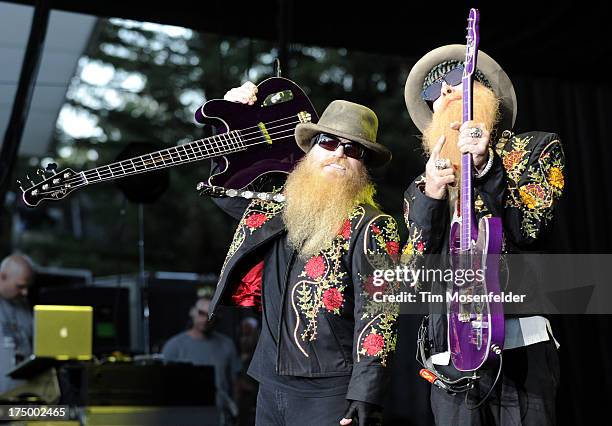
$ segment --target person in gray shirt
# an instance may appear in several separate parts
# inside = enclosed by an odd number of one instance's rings
[[[0,264],[0,394],[12,389],[21,382],[10,379],[6,374],[19,362],[32,354],[32,343],[33,323],[31,310],[26,299],[29,287],[33,281],[34,272],[31,260],[24,255],[14,254],[5,258]]]
[[[208,318],[210,299],[206,297],[200,297],[190,311],[190,316],[192,320],[191,328],[172,337],[167,341],[162,350],[163,357],[166,361],[187,362],[196,365],[214,366],[215,372],[215,377],[217,396],[217,406],[224,411],[236,412],[235,405],[231,399],[235,382],[241,368],[241,363],[233,341],[228,337],[218,332],[214,331]]]

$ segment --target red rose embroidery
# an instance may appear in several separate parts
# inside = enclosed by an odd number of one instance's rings
[[[398,256],[399,250],[399,243],[395,241],[390,241],[386,243],[386,250],[390,257],[395,260]]]
[[[385,344],[384,337],[380,335],[374,333],[370,333],[363,341],[363,346],[366,351],[368,355],[373,356],[377,355],[384,347]]]
[[[349,220],[345,220],[343,224],[339,233],[344,239],[349,239],[351,231],[351,224]]]
[[[424,248],[424,243],[422,242],[418,242],[417,245],[417,251],[422,252],[423,252]]]
[[[323,293],[323,303],[325,307],[328,311],[333,311],[341,307],[343,300],[343,295],[338,289],[334,288],[330,288]]]
[[[324,275],[326,267],[325,262],[322,256],[317,256],[308,260],[305,266],[306,273],[310,278],[315,279],[319,278]]]
[[[261,213],[256,213],[247,217],[245,221],[246,226],[252,229],[256,229],[262,226],[268,219],[266,215]]]
[[[383,281],[381,285],[375,285],[374,282],[374,276],[370,276],[365,280],[364,285],[364,291],[372,297],[375,295],[373,294],[379,293],[384,294],[386,290],[388,285],[386,281]]]
[[[372,224],[371,227],[374,233],[376,234],[380,234],[381,232],[380,228],[375,224]]]

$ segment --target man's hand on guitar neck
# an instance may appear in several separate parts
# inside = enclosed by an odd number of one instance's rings
[[[474,166],[478,172],[483,169],[488,159],[488,152],[490,133],[486,128],[484,123],[479,123],[472,121],[467,121],[462,124],[458,122],[454,122],[451,124],[451,128],[460,132],[457,144],[458,149],[462,154],[471,153]],[[480,133],[479,137],[474,136],[476,134]]]
[[[229,101],[252,105],[256,102],[258,89],[254,83],[248,81],[241,86],[230,90],[224,95],[224,99]]]

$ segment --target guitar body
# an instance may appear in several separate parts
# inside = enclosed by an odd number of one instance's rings
[[[300,87],[290,80],[273,76],[258,85],[258,100],[253,106],[219,99],[208,101],[195,112],[197,122],[209,124],[215,128],[215,135],[202,139],[83,171],[78,172],[68,169],[56,172],[56,165],[49,171],[38,170],[36,175],[43,176],[43,180],[37,184],[28,177],[31,186],[25,190],[18,181],[23,193],[22,197],[26,205],[33,207],[45,200],[56,201],[85,186],[211,158],[216,164],[215,171],[208,181],[209,187],[216,189],[222,188],[238,190],[252,185],[262,187],[266,185],[276,188],[283,184],[286,176],[304,154],[295,141],[294,132],[298,123],[318,122],[318,116],[312,104]],[[44,173],[52,173],[49,178]]]
[[[248,150],[225,155],[213,159],[217,166],[218,171],[208,179],[208,185],[236,189],[242,189],[261,179],[266,179],[277,173],[288,174],[304,153],[297,145],[293,136],[295,127],[299,122],[296,116],[303,112],[310,113],[313,123],[319,119],[310,101],[301,88],[290,80],[279,77],[272,77],[258,84],[257,103],[249,105],[218,99],[209,101],[196,111],[195,117],[198,122],[212,125],[218,135],[234,130],[257,127],[259,123],[266,123],[266,130],[272,138],[279,138],[277,142],[255,146]],[[249,133],[242,136],[244,140],[261,136],[263,130],[258,130],[259,134]],[[282,120],[283,117],[293,117],[289,120]]]
[[[460,371],[473,371],[482,367],[489,361],[493,360],[497,355],[491,348],[503,348],[505,336],[503,306],[502,302],[479,302],[463,303],[457,298],[453,298],[450,304],[448,320],[449,334],[449,346],[454,367]],[[472,296],[482,296],[492,294],[500,294],[499,277],[499,259],[502,247],[502,225],[499,217],[486,217],[479,220],[478,229],[471,235],[477,235],[476,241],[472,241],[473,249],[464,255],[459,248],[460,220],[454,220],[451,226],[451,260],[454,269],[484,271],[484,279],[467,280],[463,285],[458,285],[456,281],[453,286],[453,295]]]

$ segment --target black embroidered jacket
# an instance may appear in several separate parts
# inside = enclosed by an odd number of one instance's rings
[[[491,215],[502,218],[505,253],[520,253],[528,250],[549,225],[553,215],[553,210],[564,188],[564,167],[565,161],[562,147],[557,134],[541,132],[530,132],[516,135],[505,130],[495,147],[492,167],[484,177],[473,179],[474,193],[474,206],[477,219]],[[404,195],[404,215],[409,232],[408,239],[402,251],[402,263],[415,267],[425,260],[425,254],[446,254],[449,250],[450,213],[448,201],[430,198],[424,194],[425,176],[421,175],[409,186]],[[433,353],[444,352],[447,348],[446,316],[442,315],[431,315],[429,325],[429,335]],[[525,281],[527,272],[521,270],[522,276],[517,276],[515,281]],[[431,288],[432,293],[444,290]]]
[[[353,210],[329,246],[311,258],[304,260],[295,255],[283,288],[278,344],[276,373],[280,375],[311,377],[351,376],[346,398],[381,405],[389,357],[396,347],[395,324],[399,309],[393,304],[373,302],[375,293],[389,293],[388,283],[378,287],[374,281],[374,270],[393,268],[398,259],[400,246],[395,219],[367,205],[359,205]],[[286,232],[281,213],[284,204],[272,201],[253,200],[248,206],[241,219],[228,252],[210,308],[212,318],[218,305],[231,305],[235,295],[244,291],[240,281],[244,274],[264,258],[267,244],[279,238]],[[267,283],[265,276],[262,285],[278,285],[278,283]]]

